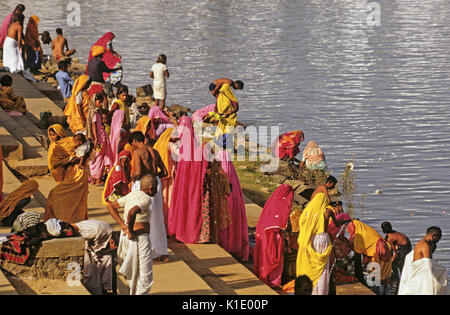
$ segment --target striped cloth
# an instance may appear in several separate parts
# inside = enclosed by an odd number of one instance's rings
[[[41,216],[39,213],[35,212],[24,212],[24,213],[18,216],[14,222],[13,225],[11,232],[16,233],[24,231],[24,230],[37,224],[40,222]]]

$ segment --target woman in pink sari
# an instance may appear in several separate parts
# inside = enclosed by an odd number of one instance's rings
[[[87,122],[88,127],[87,132],[87,137],[94,141],[95,157],[90,163],[90,172],[95,184],[99,186],[102,185],[101,181],[106,169],[108,169],[114,165],[114,158],[109,139],[102,122],[102,117],[99,111],[104,102],[106,96],[103,92],[94,95],[92,104],[90,104]]]
[[[192,244],[198,243],[202,222],[201,213],[202,209],[203,183],[208,162],[203,158],[202,145],[195,136],[192,121],[190,117],[185,116],[180,119],[180,123],[178,127],[178,133],[181,143],[178,159],[177,169],[173,191],[171,204],[169,210],[168,217],[169,235],[174,237],[181,242]]]
[[[155,131],[155,139],[153,140],[157,141],[164,131],[170,128],[172,128],[178,125],[178,124],[175,119],[166,115],[158,106],[153,106],[149,111],[148,116],[150,119],[152,124]]]
[[[118,157],[120,152],[121,152],[120,148],[121,136],[126,131],[122,129],[122,128],[124,121],[125,116],[124,111],[120,110],[116,110],[113,115],[111,123],[110,135],[110,139],[111,149],[113,157],[114,157],[113,162],[115,165],[118,161]]]
[[[284,243],[283,232],[287,227],[293,199],[294,192],[291,186],[282,183],[270,197],[266,203],[259,218],[256,229],[256,233],[254,253],[254,272],[263,282],[272,287],[279,287],[281,284],[281,279],[283,270],[284,258]]]
[[[232,188],[231,193],[227,198],[231,219],[231,225],[225,228],[220,231],[220,246],[237,258],[244,261],[248,261],[249,253],[249,241],[247,219],[244,198],[240,183],[229,152],[225,150],[221,150],[216,157],[221,163],[222,168],[227,175]]]
[[[210,112],[214,112],[215,110],[216,104],[212,104],[195,111],[192,116],[193,121],[196,122],[203,122],[205,118],[206,117],[208,116]]]

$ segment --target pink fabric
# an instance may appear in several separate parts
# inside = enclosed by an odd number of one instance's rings
[[[104,129],[100,115],[97,111],[91,121],[96,124],[97,139],[102,148],[100,152],[95,149],[95,156],[94,160],[90,162],[90,173],[93,178],[100,178],[103,174],[103,172],[106,166],[113,166],[114,159],[111,148],[109,139],[105,130]]]
[[[168,117],[162,111],[158,106],[153,106],[152,108],[151,106],[149,113],[148,112],[148,116],[150,119],[154,119],[159,118],[159,123],[162,124],[172,124],[172,123]]]
[[[198,242],[202,222],[201,217],[203,190],[203,182],[208,162],[201,155],[202,148],[201,144],[196,141],[191,118],[185,116],[180,119],[178,128],[181,128],[181,145],[173,191],[173,196],[168,215],[168,219],[169,235],[173,236],[180,241],[186,243],[194,244]],[[200,160],[194,162],[194,156],[200,154]]]
[[[257,224],[256,231],[254,254],[254,272],[263,282],[272,287],[277,287],[281,285],[281,278],[283,269],[284,257],[284,240],[282,234],[282,230],[286,230],[294,193],[292,187],[282,183],[269,198],[262,211]]]
[[[112,154],[114,158],[113,159],[114,164],[118,163],[119,148],[118,148],[121,137],[121,131],[123,123],[124,117],[124,111],[120,110],[116,110],[113,115],[111,124],[110,135],[110,141]]]
[[[115,34],[111,32],[108,32],[103,35],[95,44],[91,46],[91,48],[87,64],[89,64],[89,61],[93,58],[92,53],[92,47],[97,46],[101,46],[105,48],[106,50],[102,58],[102,59],[108,68],[112,69],[116,67],[118,63],[120,63],[123,61],[117,56],[116,56],[106,48],[109,41],[111,41],[115,38]],[[105,73],[103,74],[105,82],[108,77],[109,77],[110,73]],[[86,74],[88,74],[87,67],[86,69]]]
[[[232,224],[219,232],[220,240],[219,244],[228,252],[238,258],[244,261],[248,261],[249,255],[249,241],[247,219],[244,198],[240,183],[229,152],[225,150],[221,150],[217,155],[217,159],[221,161],[222,168],[227,175],[232,188],[231,194],[227,197]]]
[[[8,27],[9,27],[13,15],[13,11],[9,13],[3,21],[0,27],[0,48],[3,48],[3,44],[7,36]]]
[[[209,113],[210,112],[214,112],[215,110],[215,104],[211,104],[211,105],[206,106],[194,112],[192,116],[193,121],[197,121],[202,122],[204,119]]]
[[[330,236],[330,239],[333,240],[337,235],[341,227],[336,227],[336,226],[333,221],[331,221],[328,226],[328,230],[327,230]],[[335,216],[337,220],[351,221],[352,219],[348,213],[342,213]]]

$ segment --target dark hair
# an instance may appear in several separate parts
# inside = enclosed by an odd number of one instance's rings
[[[325,183],[332,182],[335,184],[337,184],[337,180],[334,176],[330,175],[325,181]]]
[[[133,140],[137,140],[135,141],[139,142],[145,143],[145,138],[144,134],[140,131],[136,131],[132,133],[131,133],[128,140],[129,144],[132,144]]]
[[[161,54],[158,56],[157,63],[161,63],[166,64],[167,60],[167,58],[165,54]]]
[[[342,201],[338,200],[337,201],[333,201],[331,202],[331,206],[335,207],[336,206],[341,206],[343,205]]]
[[[18,4],[14,10],[14,12],[18,11],[19,10],[23,13],[25,10],[25,6],[22,4]]]
[[[56,31],[57,34],[59,35],[63,35],[63,30],[61,28],[57,28]]]
[[[76,138],[82,141],[83,143],[86,142],[86,136],[84,134],[80,133],[77,134],[73,137]]]
[[[141,107],[149,107],[148,103],[146,102],[141,103],[139,106],[138,104],[138,108]]]
[[[11,19],[11,23],[12,23],[19,21],[23,26],[23,24],[25,17],[22,13],[18,13],[20,14],[14,14]]]
[[[106,93],[102,91],[102,92],[95,94],[94,101],[103,101],[105,99],[106,95]]]
[[[295,295],[304,295],[304,293],[302,289],[303,286],[308,286],[308,293],[310,294],[312,293],[313,285],[312,281],[310,279],[307,275],[301,275],[295,279]]]
[[[58,64],[58,69],[62,70],[66,70],[67,68],[67,62],[65,61],[59,61]]]
[[[128,94],[129,92],[129,90],[127,86],[125,85],[120,85],[117,90],[116,95],[116,97],[119,97],[119,95],[125,92]]]
[[[440,227],[434,226],[429,227],[426,231],[426,234],[437,234],[441,236],[442,236],[442,231]]]
[[[3,86],[8,87],[12,86],[13,80],[11,76],[9,75],[4,75],[0,80],[0,84]]]
[[[381,224],[381,226],[383,233],[387,234],[388,233],[392,233],[393,231],[391,223],[386,221]]]
[[[44,31],[41,36],[41,41],[45,44],[50,44],[52,40],[52,39],[49,32],[48,31]]]
[[[244,85],[244,83],[242,81],[238,80],[234,82],[236,86],[237,85],[239,86],[237,87],[235,88],[237,89],[243,89]]]

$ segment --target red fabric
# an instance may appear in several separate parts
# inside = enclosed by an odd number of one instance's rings
[[[103,92],[104,92],[103,86],[100,84],[93,84],[89,87],[88,92],[90,98],[91,98],[96,94]]]
[[[388,262],[390,261],[391,257],[391,252],[389,246],[385,240],[381,238],[380,238],[377,243],[376,247],[376,251],[381,261]]]
[[[283,183],[270,197],[263,208],[256,227],[256,232],[254,253],[254,272],[263,282],[272,287],[277,287],[281,285],[281,277],[283,269],[284,257],[284,242],[282,234],[282,230],[286,229],[289,216],[291,209],[294,193],[292,187]]]
[[[272,150],[276,156],[282,159],[286,157],[292,158],[296,156],[300,151],[299,146],[300,142],[304,140],[303,132],[299,130],[295,131],[292,131],[279,136],[278,140],[276,140],[272,146]]]
[[[1,251],[1,259],[7,260],[16,264],[21,264],[21,265],[25,264],[30,256],[31,252],[30,247],[28,243],[28,237],[15,234],[7,237],[8,240],[2,244]]]
[[[2,23],[0,27],[0,48],[3,48],[3,45],[5,40],[7,36],[7,32],[13,15],[14,11],[12,11],[6,16]]]
[[[248,261],[249,253],[249,244],[248,227],[246,213],[245,203],[240,183],[229,152],[225,150],[221,150],[216,157],[221,161],[221,165],[224,171],[227,175],[232,188],[231,194],[227,198],[232,224],[219,231],[220,239],[220,246],[236,257],[244,261]]]
[[[333,221],[331,221],[328,226],[328,232],[330,236],[331,241],[332,240],[335,238],[341,227],[336,227],[336,226]],[[351,221],[352,219],[348,213],[342,213],[335,216],[337,220]]]
[[[111,175],[109,176],[108,180],[105,184],[104,199],[106,200],[113,194],[115,189],[118,184],[122,183],[129,185],[131,181],[130,174],[126,174],[127,170],[123,169],[120,162],[124,157],[130,161],[131,161],[131,154],[128,150],[123,150],[119,155],[118,160],[116,164],[111,171]],[[129,191],[125,192],[125,196],[126,195]],[[132,170],[128,170],[129,173]]]
[[[168,220],[168,225],[169,235],[176,237],[176,239],[182,242],[192,244],[198,243],[202,222],[201,217],[203,190],[203,181],[208,163],[203,157],[201,143],[195,137],[191,118],[185,116],[180,119],[178,128],[180,131],[181,145],[173,191],[173,198],[169,209]]]
[[[108,68],[112,69],[116,67],[117,63],[121,63],[123,61],[122,60],[107,49],[107,43],[115,38],[115,34],[111,32],[107,32],[109,33],[104,34],[95,44],[91,46],[91,48],[87,64],[89,64],[89,61],[93,58],[92,53],[92,47],[97,46],[101,46],[105,48],[106,50],[104,54],[103,55],[102,59]],[[108,77],[109,77],[109,73],[104,73],[104,78],[105,82]],[[86,73],[88,76],[88,71],[86,67]]]

